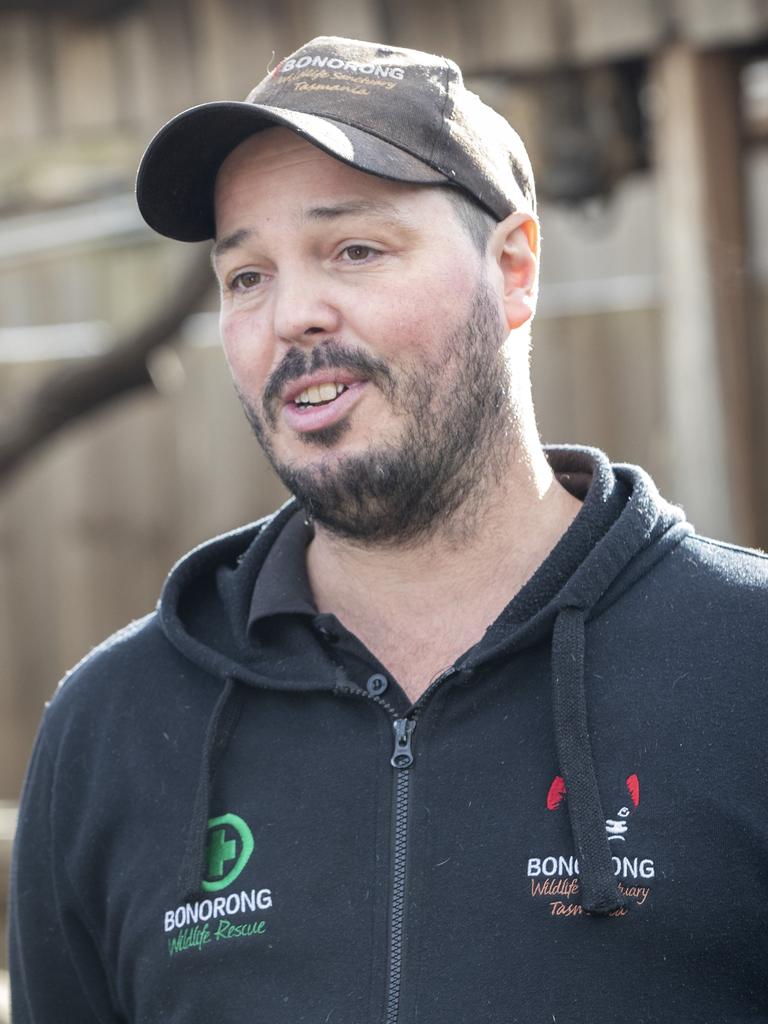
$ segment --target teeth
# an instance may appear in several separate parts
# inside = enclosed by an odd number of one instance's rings
[[[312,386],[302,391],[294,400],[296,404],[301,405],[319,404],[332,401],[347,389],[346,385],[339,383],[332,383],[328,382],[317,386]]]

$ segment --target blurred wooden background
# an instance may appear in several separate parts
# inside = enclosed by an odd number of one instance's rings
[[[549,0],[538,5],[482,0],[468,8],[459,1],[335,0],[273,4],[248,0],[159,0],[25,4],[26,11],[0,0],[0,92],[13,100],[0,107],[0,405],[7,412],[56,367],[72,365],[109,345],[119,331],[135,326],[182,277],[192,248],[157,238],[142,225],[131,195],[136,163],[149,137],[165,119],[199,100],[243,96],[270,64],[316,33],[340,33],[422,47],[457,58],[475,88],[512,118],[529,140],[540,179],[547,181],[552,143],[541,131],[541,97],[563,71],[642,76],[647,157],[629,174],[606,178],[604,197],[566,207],[544,196],[542,308],[534,330],[534,379],[544,440],[597,444],[614,458],[646,465],[672,500],[682,500],[699,528],[750,543],[763,539],[764,507],[753,493],[746,516],[735,507],[713,512],[718,494],[740,493],[731,450],[717,452],[709,435],[740,410],[752,410],[765,392],[764,287],[768,257],[768,167],[762,132],[768,93],[761,48],[768,20],[750,3],[686,2],[660,6],[647,0]],[[61,674],[102,637],[152,607],[167,569],[191,545],[270,510],[281,498],[238,409],[217,344],[214,295],[151,364],[156,387],[123,399],[58,436],[5,483],[0,499],[0,799],[16,795],[40,708]],[[744,240],[729,235],[730,256],[704,235],[699,297],[671,263],[668,237],[681,234],[670,212],[669,135],[689,130],[696,117],[696,97],[682,110],[679,85],[663,94],[670,68],[706,69],[713,53],[726,56],[738,93],[737,170],[725,184],[744,207]],[[725,302],[730,309],[747,295],[752,391],[712,398],[712,344],[700,321],[702,304],[714,287],[706,262],[713,254],[736,265],[741,293]],[[669,379],[675,337],[669,310],[690,318],[691,366]],[[749,435],[750,458],[764,458],[763,424]],[[705,205],[701,223],[711,221],[715,208]],[[706,371],[693,387],[694,365]],[[694,191],[689,169],[681,186]]]
[[[476,0],[280,0],[82,0],[68,4],[0,0],[0,357],[0,409],[11,412],[50,371],[85,360],[142,319],[183,276],[190,248],[155,237],[142,224],[130,195],[136,164],[145,144],[162,121],[198,101],[242,97],[272,64],[315,34],[340,34],[441,51],[461,63],[472,87],[509,116],[527,139],[544,189],[542,308],[534,329],[534,382],[543,439],[596,444],[616,459],[644,464],[671,500],[681,501],[699,528],[745,543],[766,543],[766,280],[768,273],[768,167],[764,137],[768,119],[768,7],[743,0],[655,3],[650,0]],[[15,800],[42,705],[63,673],[104,636],[152,608],[168,568],[190,546],[269,511],[283,499],[239,411],[217,343],[214,295],[150,363],[155,386],[121,400],[57,436],[6,482],[0,494],[0,799]],[[597,196],[555,178],[576,168],[582,129],[604,144]],[[636,135],[606,127],[606,90],[632,91],[642,123]],[[564,82],[590,109],[563,113]],[[13,811],[0,820],[0,872]],[[558,201],[558,189],[574,192],[569,205]]]

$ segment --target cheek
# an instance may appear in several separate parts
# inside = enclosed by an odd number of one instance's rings
[[[367,303],[367,314],[378,338],[395,352],[409,350],[414,354],[429,359],[442,340],[449,336],[465,321],[474,297],[476,284],[470,275],[458,268],[437,277],[419,276],[417,288],[410,280],[394,293],[389,293],[381,302]]]
[[[253,396],[260,391],[271,367],[271,355],[256,324],[247,316],[221,312],[219,323],[220,333],[225,357],[232,376],[239,389]]]

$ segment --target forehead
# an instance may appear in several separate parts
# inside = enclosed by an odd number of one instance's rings
[[[298,214],[322,201],[357,198],[366,200],[366,207],[373,211],[400,211],[409,218],[420,213],[429,216],[448,202],[444,188],[419,186],[390,181],[360,171],[332,157],[286,128],[277,127],[267,129],[247,139],[230,153],[220,168],[215,184],[215,201],[217,236],[239,226],[236,222],[256,211],[273,211],[278,203],[285,203]]]

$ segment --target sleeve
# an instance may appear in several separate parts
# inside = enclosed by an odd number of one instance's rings
[[[9,959],[13,1024],[118,1024],[122,1019],[116,1012],[110,994],[110,985],[93,934],[77,911],[63,876],[63,867],[57,863],[57,845],[52,823],[52,807],[55,789],[55,772],[45,741],[45,720],[36,741],[23,790],[12,859],[9,927]]]

